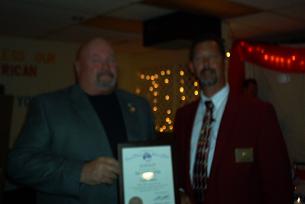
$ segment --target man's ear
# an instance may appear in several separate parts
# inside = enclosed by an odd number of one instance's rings
[[[75,73],[78,75],[80,71],[80,66],[79,61],[75,61],[74,64]]]
[[[75,82],[78,82],[79,77],[80,73],[80,65],[78,61],[75,61],[74,64],[74,70]]]

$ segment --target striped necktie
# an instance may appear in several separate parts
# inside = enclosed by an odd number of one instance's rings
[[[207,187],[208,174],[207,170],[208,158],[209,148],[210,138],[211,124],[213,120],[213,109],[214,105],[213,105],[212,101],[206,101],[205,103],[206,109],[202,125],[200,132],[200,135],[197,146],[196,157],[194,168],[193,177],[193,189],[195,193],[196,197],[197,203],[203,203],[204,193]]]

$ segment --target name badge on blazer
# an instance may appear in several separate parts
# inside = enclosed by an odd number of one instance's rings
[[[253,154],[253,148],[235,148],[235,162],[238,163],[245,163],[252,162],[254,161]]]

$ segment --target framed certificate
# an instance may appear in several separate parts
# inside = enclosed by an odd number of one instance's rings
[[[160,143],[129,143],[127,144],[119,144],[118,149],[118,155],[121,165],[120,190],[120,204],[173,204],[177,203],[176,196],[175,183],[173,171],[172,146],[170,144]]]

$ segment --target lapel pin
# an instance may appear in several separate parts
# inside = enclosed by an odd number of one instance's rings
[[[131,112],[132,113],[136,111],[136,108],[132,105],[134,104],[128,103],[128,108],[130,113]]]

